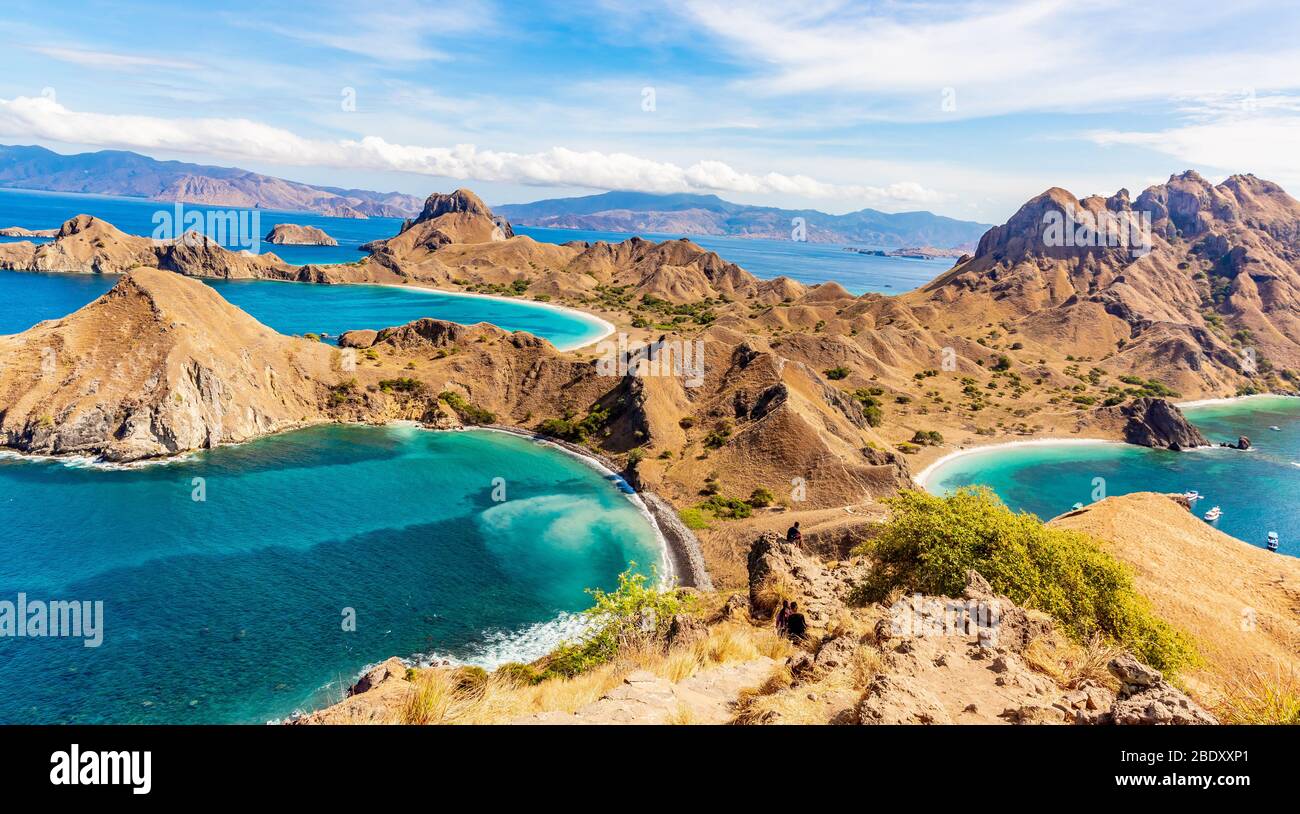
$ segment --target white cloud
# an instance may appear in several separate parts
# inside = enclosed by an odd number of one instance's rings
[[[1272,99],[1257,108],[1224,113],[1211,117],[1197,116],[1197,122],[1155,131],[1133,131],[1103,130],[1084,133],[1082,137],[1100,146],[1139,146],[1172,156],[1189,165],[1214,168],[1229,173],[1248,171],[1292,189],[1300,188],[1300,116],[1288,109],[1295,106]]]
[[[101,70],[134,70],[159,68],[178,70],[194,70],[200,66],[190,62],[130,54],[122,54],[99,50],[68,47],[40,46],[30,46],[29,50],[60,61]]]
[[[98,146],[222,156],[286,165],[406,172],[454,179],[517,183],[527,185],[655,192],[721,192],[776,194],[819,199],[841,199],[861,205],[915,204],[946,200],[949,196],[908,180],[881,186],[827,183],[801,174],[747,173],[716,160],[702,160],[686,166],[618,152],[578,151],[559,146],[531,153],[485,150],[471,144],[442,147],[395,144],[376,136],[333,141],[301,137],[287,130],[244,119],[176,119],[73,111],[46,97],[0,99],[0,134]]]
[[[1280,89],[1300,86],[1300,48],[1291,36],[1296,10],[1260,2],[1133,3],[1129,0],[1014,0],[936,4],[862,4],[832,0],[795,6],[732,0],[684,0],[675,6],[736,55],[740,66],[750,72],[740,88],[755,95],[797,96],[822,93],[859,98],[864,114],[890,119],[933,120],[997,115],[1028,111],[1085,112],[1249,87]],[[943,89],[955,89],[956,109],[943,109]]]

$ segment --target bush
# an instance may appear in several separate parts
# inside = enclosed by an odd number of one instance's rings
[[[643,574],[634,572],[635,562],[618,577],[618,588],[611,593],[596,588],[587,590],[594,600],[594,605],[582,614],[589,627],[580,640],[562,646],[551,654],[542,678],[555,676],[572,677],[612,660],[622,648],[660,640],[666,635],[673,616],[693,610],[694,598],[675,590],[661,591]]]
[[[378,384],[381,391],[388,393],[395,392],[409,394],[418,393],[424,391],[424,385],[420,380],[403,376],[402,378],[381,380]]]
[[[775,496],[771,491],[764,487],[757,487],[751,494],[748,502],[752,506],[758,508],[763,508],[772,505],[775,501]]]
[[[710,512],[716,517],[724,519],[744,519],[752,516],[752,506],[746,502],[738,499],[725,497],[715,494],[697,506],[698,509]]]
[[[823,371],[825,376],[831,380],[841,380],[846,378],[849,374],[851,372],[849,368],[842,366],[838,366]]]
[[[931,430],[917,430],[911,440],[912,444],[924,446],[938,446],[943,444],[944,440],[942,434],[937,431]]]
[[[880,535],[855,550],[873,559],[871,575],[857,590],[859,601],[879,601],[896,588],[936,595],[959,596],[964,588],[968,569],[975,569],[989,581],[995,591],[1019,604],[1049,613],[1076,640],[1085,641],[1098,632],[1131,650],[1139,659],[1160,669],[1174,671],[1197,660],[1189,639],[1155,616],[1146,601],[1135,590],[1130,572],[1085,534],[1047,527],[1031,514],[1011,512],[987,487],[963,488],[946,498],[909,490],[887,501],[893,514]]]
[[[444,391],[439,394],[439,400],[446,402],[458,415],[462,421],[472,424],[490,424],[496,421],[495,414],[469,402],[460,395],[452,391]]]

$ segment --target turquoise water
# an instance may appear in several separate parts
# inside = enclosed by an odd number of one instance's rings
[[[605,324],[578,312],[512,300],[456,295],[426,289],[368,285],[325,285],[264,281],[203,280],[227,300],[275,330],[285,334],[326,333],[335,340],[344,331],[363,328],[376,329],[401,325],[426,316],[466,324],[488,322],[510,331],[523,330],[552,341],[560,350],[584,346],[606,333]],[[117,281],[115,276],[0,271],[0,334],[21,332],[39,321],[65,316],[106,292]]]
[[[1212,442],[1235,441],[1239,435],[1249,436],[1255,449],[1247,452],[1218,448],[1181,453],[1149,450],[1125,444],[1021,446],[978,452],[956,458],[933,471],[925,486],[938,494],[971,484],[987,484],[1012,508],[1029,511],[1046,520],[1067,511],[1077,502],[1092,503],[1096,478],[1104,479],[1105,494],[1116,495],[1139,491],[1180,492],[1195,490],[1205,497],[1195,505],[1198,517],[1217,504],[1224,512],[1214,527],[1263,548],[1269,531],[1276,531],[1280,539],[1279,552],[1300,556],[1300,398],[1269,397],[1186,409],[1186,414]]]
[[[330,426],[302,430],[160,466],[118,471],[0,458],[0,598],[103,600],[104,644],[89,649],[78,639],[0,638],[0,723],[97,722],[165,723],[263,722],[334,699],[364,666],[394,655],[437,654],[484,664],[537,657],[561,636],[560,615],[587,607],[586,587],[611,587],[629,560],[648,570],[661,556],[648,521],[620,490],[595,470],[571,456],[517,437],[488,432],[435,433],[416,429]],[[355,609],[356,631],[341,630],[344,608]],[[205,478],[206,502],[192,500],[195,477]],[[505,502],[493,502],[494,478],[505,478]]]
[[[953,266],[951,260],[917,260],[877,257],[845,252],[840,246],[777,240],[691,235],[690,239],[763,279],[784,275],[810,285],[834,279],[855,295],[867,292],[901,293],[924,284]],[[32,229],[56,228],[71,217],[83,213],[98,216],[126,232],[146,236],[153,233],[155,212],[171,210],[172,204],[131,198],[0,189],[0,227],[20,226]],[[401,220],[384,218],[354,219],[335,218],[307,213],[259,210],[260,238],[278,223],[294,223],[319,227],[340,242],[338,247],[260,246],[261,252],[272,252],[292,264],[353,262],[365,256],[359,246],[373,240],[391,237],[399,231]],[[514,230],[541,242],[560,244],[571,241],[621,241],[633,236],[628,233],[518,227]],[[651,240],[677,239],[682,234],[645,234]],[[210,211],[219,208],[185,204],[187,210]]]

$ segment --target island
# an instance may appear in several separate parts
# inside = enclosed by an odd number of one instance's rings
[[[266,242],[278,245],[331,246],[337,246],[339,242],[324,231],[316,227],[285,223],[276,225],[264,238]]]

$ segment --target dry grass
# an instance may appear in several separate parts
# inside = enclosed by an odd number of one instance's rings
[[[1294,668],[1275,665],[1270,669],[1250,668],[1237,672],[1231,680],[1225,699],[1215,710],[1222,722],[1233,724],[1277,724],[1300,725],[1300,677]]]
[[[1040,637],[1031,641],[1022,653],[1022,658],[1030,668],[1051,678],[1061,687],[1074,688],[1086,680],[1118,691],[1119,683],[1107,670],[1108,662],[1123,652],[1123,648],[1109,642],[1096,635],[1083,646],[1054,633],[1050,636]]]
[[[791,673],[785,665],[778,666],[759,687],[741,693],[738,699],[733,723],[741,725],[770,724],[826,724],[829,713],[838,711],[824,701],[829,695],[841,698],[856,698],[883,669],[885,656],[872,645],[858,647],[849,669],[838,669],[827,672],[813,680],[804,680],[795,688]]]
[[[454,670],[434,669],[411,671],[412,688],[396,720],[408,724],[472,724],[499,723],[544,712],[574,712],[600,699],[622,683],[630,672],[644,670],[676,683],[716,665],[754,660],[763,657],[783,660],[794,648],[772,630],[730,621],[710,627],[707,638],[691,645],[665,650],[651,646],[631,648],[621,652],[616,660],[569,679],[554,678],[537,684],[523,684],[503,673],[495,673],[480,681],[466,683]],[[692,723],[690,711],[682,707],[668,714],[671,723]]]

